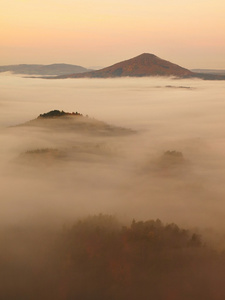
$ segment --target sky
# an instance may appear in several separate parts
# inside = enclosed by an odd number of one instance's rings
[[[225,0],[219,0],[153,0],[38,0],[0,0],[0,47],[1,51],[0,60],[0,65],[20,64],[24,63],[33,64],[69,63],[89,67],[99,66],[103,67],[108,66],[120,61],[134,57],[142,53],[151,53],[187,68],[204,68],[225,69]]]

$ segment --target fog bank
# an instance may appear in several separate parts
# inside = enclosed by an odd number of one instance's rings
[[[1,176],[1,223],[18,223],[39,220],[52,221],[62,223],[87,214],[104,213],[114,214],[126,219],[139,218],[146,219],[159,218],[169,222],[176,222],[185,226],[224,229],[225,224],[223,216],[225,207],[223,183],[225,178],[224,145],[224,117],[225,103],[223,97],[225,88],[222,82],[193,80],[181,80],[154,78],[94,79],[47,80],[22,78],[14,76],[1,76],[2,84],[0,102],[2,115],[0,123],[1,129],[0,138],[2,147],[0,152]],[[58,109],[70,112],[77,111],[92,118],[98,119],[113,125],[129,128],[136,131],[134,135],[109,137],[81,133],[71,130],[61,132],[53,129],[33,127],[8,127],[24,123],[35,118],[40,114],[54,109]],[[163,153],[169,150],[182,153],[184,161],[163,164]],[[37,149],[42,149],[42,153],[35,153]]]

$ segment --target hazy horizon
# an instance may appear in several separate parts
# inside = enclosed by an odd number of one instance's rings
[[[191,67],[187,67],[185,63],[182,64],[177,62],[175,57],[173,61],[165,57],[160,56],[156,53],[145,52],[141,53],[138,53],[135,55],[128,57],[121,58],[120,60],[114,61],[112,60],[109,64],[95,67],[92,66],[98,64],[93,61],[88,65],[84,63],[83,65],[80,62],[76,61],[72,61],[68,62],[66,58],[63,60],[58,60],[57,57],[55,61],[49,60],[51,61],[45,61],[44,59],[44,62],[40,61],[35,62],[31,61],[25,63],[24,61],[19,61],[15,63],[5,63],[1,64],[1,66],[5,66],[30,65],[42,65],[44,66],[58,64],[64,64],[69,65],[80,66],[89,69],[97,70],[98,69],[102,69],[113,65],[122,61],[125,61],[131,59],[144,53],[154,54],[155,55],[161,59],[168,61],[174,64],[176,64],[184,68],[191,70],[196,70],[200,69],[204,70],[224,70],[225,68],[225,64],[224,67],[219,67],[221,66],[214,67],[214,65],[209,65],[212,67],[207,67],[207,61],[205,65],[201,65],[201,67],[198,65],[194,65]],[[97,58],[96,61],[99,61]],[[36,61],[36,59],[33,60]]]
[[[151,53],[189,69],[196,68],[202,68],[225,69],[225,43],[223,38],[225,25],[223,13],[225,9],[224,1],[220,0],[212,1],[190,1],[186,3],[176,0],[172,2],[167,0],[154,2],[143,0],[137,2],[125,0],[120,1],[110,0],[105,1],[99,0],[94,2],[90,0],[76,1],[47,0],[43,2],[35,0],[17,0],[9,1],[3,0],[0,13],[1,25],[1,52],[0,65],[7,65],[24,63],[31,64],[47,64],[63,62],[82,66],[87,68],[93,65],[107,66],[136,56],[142,53]]]

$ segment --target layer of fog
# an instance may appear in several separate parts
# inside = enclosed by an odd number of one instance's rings
[[[223,95],[225,91],[224,83],[213,81],[163,79],[155,78],[93,79],[49,80],[21,78],[13,76],[1,76],[1,90],[0,101],[1,113],[0,124],[1,128],[0,137],[1,146],[0,153],[0,178],[1,186],[0,219],[1,225],[18,224],[29,222],[56,222],[61,225],[83,215],[103,213],[114,214],[125,220],[138,219],[161,219],[165,222],[174,222],[182,226],[220,229],[225,230],[224,211],[225,207],[224,198],[225,163],[224,159],[225,127],[224,119],[225,103]],[[40,128],[8,127],[23,123],[35,118],[40,114],[55,109],[78,112],[114,125],[130,128],[138,132],[134,135],[115,137],[85,135],[74,132],[61,132]],[[160,163],[163,153],[168,150],[182,152],[185,161],[184,165],[162,167]],[[56,149],[63,153],[62,158],[36,156],[27,159],[24,153],[39,149]]]

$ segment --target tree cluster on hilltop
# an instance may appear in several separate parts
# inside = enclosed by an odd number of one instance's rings
[[[77,112],[71,112],[73,113],[64,112],[63,110],[61,111],[57,110],[53,110],[47,113],[44,113],[39,115],[39,118],[51,118],[65,116],[81,116],[83,115]]]

